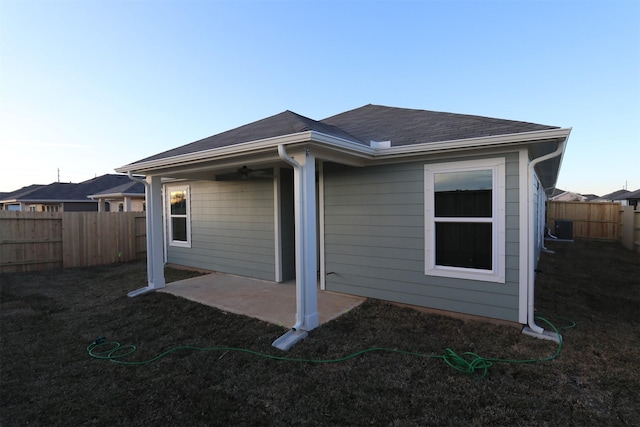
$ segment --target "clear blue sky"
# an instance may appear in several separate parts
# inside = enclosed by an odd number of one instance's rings
[[[34,183],[46,184],[56,181],[59,167],[61,181],[79,182],[150,155],[278,113],[288,109],[316,120],[370,103],[390,106],[482,115],[573,128],[558,183],[561,189],[602,195],[622,188],[640,189],[640,1],[271,1],[109,0],[64,1],[0,0],[0,191],[9,191]]]

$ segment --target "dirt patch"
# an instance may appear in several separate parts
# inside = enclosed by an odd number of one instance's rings
[[[313,331],[305,341],[284,354],[270,345],[284,330],[278,326],[221,311],[163,293],[153,293],[131,299],[125,294],[146,285],[144,263],[0,276],[1,333],[0,424],[5,425],[301,425],[636,425],[640,417],[640,322],[637,309],[640,303],[640,257],[615,243],[580,241],[547,245],[557,253],[542,255],[536,291],[537,309],[560,327],[576,321],[576,328],[564,330],[565,343],[559,358],[543,363],[495,363],[483,379],[452,370],[442,359],[392,352],[372,352],[338,363],[283,362],[239,351],[176,351],[152,364],[124,366],[88,357],[85,347],[98,336],[139,348],[129,360],[144,361],[178,345],[240,347],[269,355],[308,359],[336,359],[374,346],[440,356],[448,347],[459,353],[474,352],[485,357],[517,360],[547,357],[557,351],[554,343],[524,336],[514,327],[454,319],[372,300]],[[181,279],[197,273],[167,269],[167,281]]]

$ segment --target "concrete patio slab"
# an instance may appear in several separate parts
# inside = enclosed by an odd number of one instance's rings
[[[296,301],[295,282],[278,283],[256,279],[219,273],[213,273],[170,283],[158,291],[175,295],[228,312],[252,317],[288,328],[295,324],[296,308]],[[318,290],[318,307],[320,324],[330,321],[358,306],[363,302],[366,298]]]

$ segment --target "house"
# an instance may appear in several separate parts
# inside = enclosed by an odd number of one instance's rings
[[[144,183],[128,180],[128,182],[112,188],[110,188],[88,196],[91,199],[98,201],[98,211],[141,212],[145,211],[146,207],[145,200],[145,188]]]
[[[90,195],[125,184],[130,186],[131,182],[127,175],[108,174],[78,183],[65,183],[57,182],[47,185],[33,185],[5,194],[0,201],[0,209],[5,210],[63,212],[98,211],[98,202],[89,198]]]
[[[593,200],[598,198],[600,196],[598,196],[594,194],[584,194],[581,196],[585,197],[585,201],[588,202],[594,201]]]
[[[0,210],[14,210],[12,211],[27,210],[26,205],[22,205],[19,201],[25,197],[29,194],[45,186],[41,185],[33,184],[35,185],[26,186],[12,192],[4,192],[0,198]]]
[[[620,202],[622,206],[626,206],[627,202],[626,195],[632,192],[625,189],[621,189],[604,195],[590,201],[595,202]]]
[[[563,190],[556,188],[553,192],[549,198],[549,200],[556,201],[578,201],[582,202],[587,201],[587,197],[577,193]]]
[[[117,172],[146,175],[148,231],[148,286],[130,293],[132,297],[164,286],[163,262],[281,282],[295,277],[297,299],[296,324],[273,345],[286,350],[318,325],[317,284],[322,289],[526,324],[525,333],[553,340],[557,336],[534,323],[534,291],[535,269],[543,241],[545,201],[554,188],[571,129],[495,118],[373,105],[367,105],[317,121],[288,111],[119,167]]]
[[[632,192],[625,193],[622,197],[623,199],[624,197],[625,204],[623,205],[629,206],[633,206],[635,211],[636,210],[638,209],[638,205],[640,201],[640,189],[637,190]]]

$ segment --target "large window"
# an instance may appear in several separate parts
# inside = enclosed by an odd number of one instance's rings
[[[189,186],[181,186],[179,187],[166,187],[167,200],[169,245],[178,246],[190,247],[190,211]]]
[[[425,165],[425,274],[430,275],[500,282],[504,282],[504,245],[505,213],[504,158]]]

